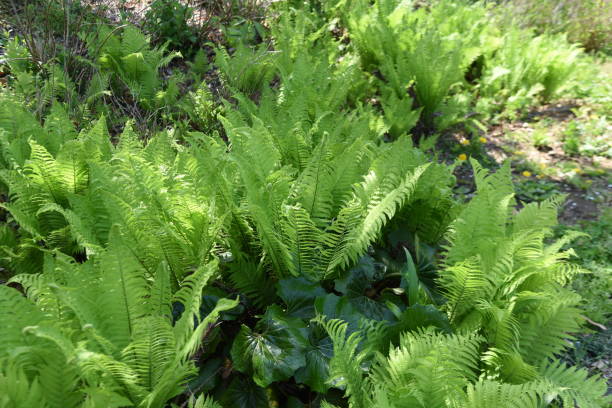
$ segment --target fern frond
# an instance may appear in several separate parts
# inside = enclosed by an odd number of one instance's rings
[[[112,388],[125,390],[126,396],[130,399],[132,404],[142,399],[146,392],[142,387],[138,385],[138,375],[126,364],[103,354],[81,349],[76,352],[75,362],[82,371],[85,377],[96,378],[103,376],[107,378],[108,385]]]
[[[315,279],[319,278],[318,269],[318,257],[323,234],[316,226],[310,216],[308,211],[298,206],[285,207],[286,217],[286,221],[283,225],[284,229],[283,233],[287,240],[286,244],[293,261],[290,272],[296,276],[305,276],[311,279]]]
[[[561,195],[546,199],[540,203],[530,203],[526,205],[514,216],[513,225],[513,232],[516,234],[526,231],[548,229],[554,227],[557,223],[557,216],[559,209],[563,203],[565,197]]]
[[[0,334],[0,357],[6,357],[11,351],[30,343],[26,334],[22,331],[26,327],[34,327],[44,322],[45,318],[44,314],[19,292],[14,289],[4,285],[0,285],[0,315],[2,319],[4,327]]]
[[[389,394],[392,401],[401,401],[405,393],[409,395],[408,400],[415,399],[419,401],[419,405],[425,407],[446,407],[446,400],[459,394],[465,385],[476,378],[475,370],[478,359],[478,347],[481,340],[476,335],[462,336],[450,336],[429,332],[421,331],[413,333],[405,333],[401,336],[399,347],[392,349],[387,359],[380,361],[374,370],[373,382],[384,386]]]
[[[529,384],[522,385],[506,384],[488,380],[482,380],[473,384],[469,384],[464,396],[452,400],[449,407],[460,408],[481,408],[496,407],[530,408],[539,406],[540,402],[538,397],[537,388]]]
[[[39,405],[41,401],[45,400],[46,391],[37,379],[30,379],[23,368],[16,364],[4,360],[0,360],[0,392],[3,397],[2,402],[4,406],[27,407]]]
[[[520,337],[520,330],[519,321],[514,310],[516,303],[515,299],[511,299],[506,303],[501,305],[497,305],[492,302],[485,300],[481,300],[478,305],[479,310],[485,318],[485,322],[484,329],[488,340],[491,346],[506,351],[513,351],[516,347]]]
[[[118,233],[113,233],[109,245],[109,251],[101,256],[99,264],[103,273],[100,278],[96,302],[99,309],[102,314],[100,324],[101,333],[121,349],[127,346],[133,337],[137,322],[150,312],[146,307],[148,296],[148,287],[146,279],[147,275],[146,271],[127,249]]]
[[[383,225],[394,216],[397,210],[409,200],[416,187],[419,178],[426,169],[427,165],[418,167],[400,179],[399,183],[395,186],[392,180],[385,179],[373,172],[368,175],[357,192],[358,196],[368,197],[360,203],[365,214],[359,225],[348,237],[348,243],[345,253],[341,255],[341,262],[339,266],[346,266],[350,263],[355,262],[366,250],[369,244],[377,239]]]
[[[494,264],[498,244],[504,242],[503,238],[506,233],[506,225],[509,219],[513,193],[510,175],[509,163],[505,164],[498,172],[490,175],[475,161],[471,161],[474,169],[474,177],[479,193],[468,205],[456,220],[448,237],[452,244],[449,248],[446,257],[446,262],[451,263],[458,262],[479,254],[486,268]]]
[[[608,388],[605,381],[597,376],[592,376],[588,377],[588,373],[586,369],[574,367],[568,367],[564,363],[557,361],[543,366],[540,372],[542,380],[545,385],[545,396],[547,401],[559,399],[563,405],[569,407],[578,406],[586,408],[592,408],[603,407],[610,403],[612,399],[607,393]]]
[[[356,408],[365,408],[369,406],[368,404],[370,391],[368,383],[364,381],[363,373],[361,365],[365,357],[364,353],[359,353],[357,349],[361,340],[361,334],[358,332],[354,332],[347,336],[347,330],[348,324],[339,320],[320,321],[332,340],[334,347],[334,353],[330,362],[329,373],[329,382],[334,385],[345,387],[345,393],[349,398],[351,405]]]
[[[222,408],[220,404],[215,401],[212,397],[204,395],[200,395],[197,399],[190,398],[188,408]]]
[[[327,224],[332,213],[333,199],[330,180],[329,180],[333,170],[330,164],[332,158],[327,146],[327,139],[324,137],[312,154],[308,163],[295,181],[289,194],[289,198],[298,201],[316,225],[323,226]]]
[[[464,312],[469,311],[476,305],[479,299],[487,295],[491,290],[490,282],[486,278],[478,259],[473,258],[460,263],[447,267],[440,271],[440,276],[438,280],[440,287],[448,301],[446,308],[448,312],[450,321],[456,321]]]
[[[536,363],[552,357],[564,349],[570,346],[570,340],[574,339],[571,334],[579,331],[581,318],[579,309],[577,309],[578,298],[567,291],[561,291],[553,297],[539,303],[536,309],[527,309],[527,315],[520,329],[521,334],[520,349],[522,355],[529,362]]]
[[[30,141],[31,156],[24,168],[25,172],[29,176],[33,183],[36,183],[44,191],[49,195],[50,200],[59,204],[65,201],[62,180],[58,177],[60,173],[56,162],[52,155],[42,146],[33,141]]]
[[[138,384],[145,389],[150,391],[157,387],[164,372],[173,361],[175,357],[176,348],[175,339],[173,335],[172,327],[169,320],[159,315],[150,316],[142,318],[136,322],[133,336],[134,340],[127,347],[122,350],[122,361],[129,365],[137,377]],[[180,379],[185,378],[188,373],[182,373],[175,370],[179,367],[174,367],[173,373]]]
[[[233,286],[246,296],[256,307],[263,308],[273,302],[276,298],[276,294],[274,288],[273,281],[271,277],[267,275],[265,266],[261,263],[257,263],[250,261],[237,253],[237,259],[229,265],[229,279]]]

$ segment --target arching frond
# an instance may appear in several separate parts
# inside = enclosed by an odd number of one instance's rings
[[[561,362],[552,362],[543,366],[540,372],[544,387],[546,400],[550,401],[558,399],[566,406],[570,407],[576,405],[581,407],[590,408],[602,407],[610,403],[612,399],[607,393],[607,383],[597,376],[592,376],[588,377],[588,373],[584,368],[570,367]]]

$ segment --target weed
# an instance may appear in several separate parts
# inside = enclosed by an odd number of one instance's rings
[[[543,179],[533,179],[530,171],[525,171],[523,175],[524,179],[516,183],[516,190],[517,198],[525,203],[534,202],[540,202],[560,194],[561,192],[557,183]]]
[[[533,145],[535,147],[539,150],[550,150],[551,139],[546,128],[538,128],[534,130],[531,136]]]

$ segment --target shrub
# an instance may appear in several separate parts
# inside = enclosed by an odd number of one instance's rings
[[[195,28],[188,23],[193,16],[193,9],[187,5],[182,4],[176,0],[155,0],[151,5],[145,16],[144,26],[153,36],[157,43],[166,44],[169,49],[182,52],[183,55],[188,56],[192,53],[198,41],[198,34]]]

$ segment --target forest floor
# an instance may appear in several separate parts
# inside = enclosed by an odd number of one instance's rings
[[[566,194],[567,198],[560,215],[560,223],[572,226],[584,220],[595,220],[601,217],[612,204],[612,161],[610,147],[598,154],[584,154],[567,152],[564,148],[568,143],[568,137],[577,137],[582,145],[578,149],[591,142],[583,140],[593,135],[571,135],[572,132],[582,132],[581,128],[592,125],[594,121],[602,122],[599,135],[594,136],[601,150],[604,144],[610,144],[612,136],[612,123],[608,123],[605,117],[601,117],[588,105],[580,105],[580,101],[567,101],[543,106],[530,112],[521,120],[504,122],[489,129],[485,135],[486,141],[481,147],[480,155],[491,165],[500,165],[507,160],[511,160],[518,198],[524,202],[540,201],[557,194]],[[471,185],[470,172],[460,167],[458,173],[459,183],[469,189]]]

